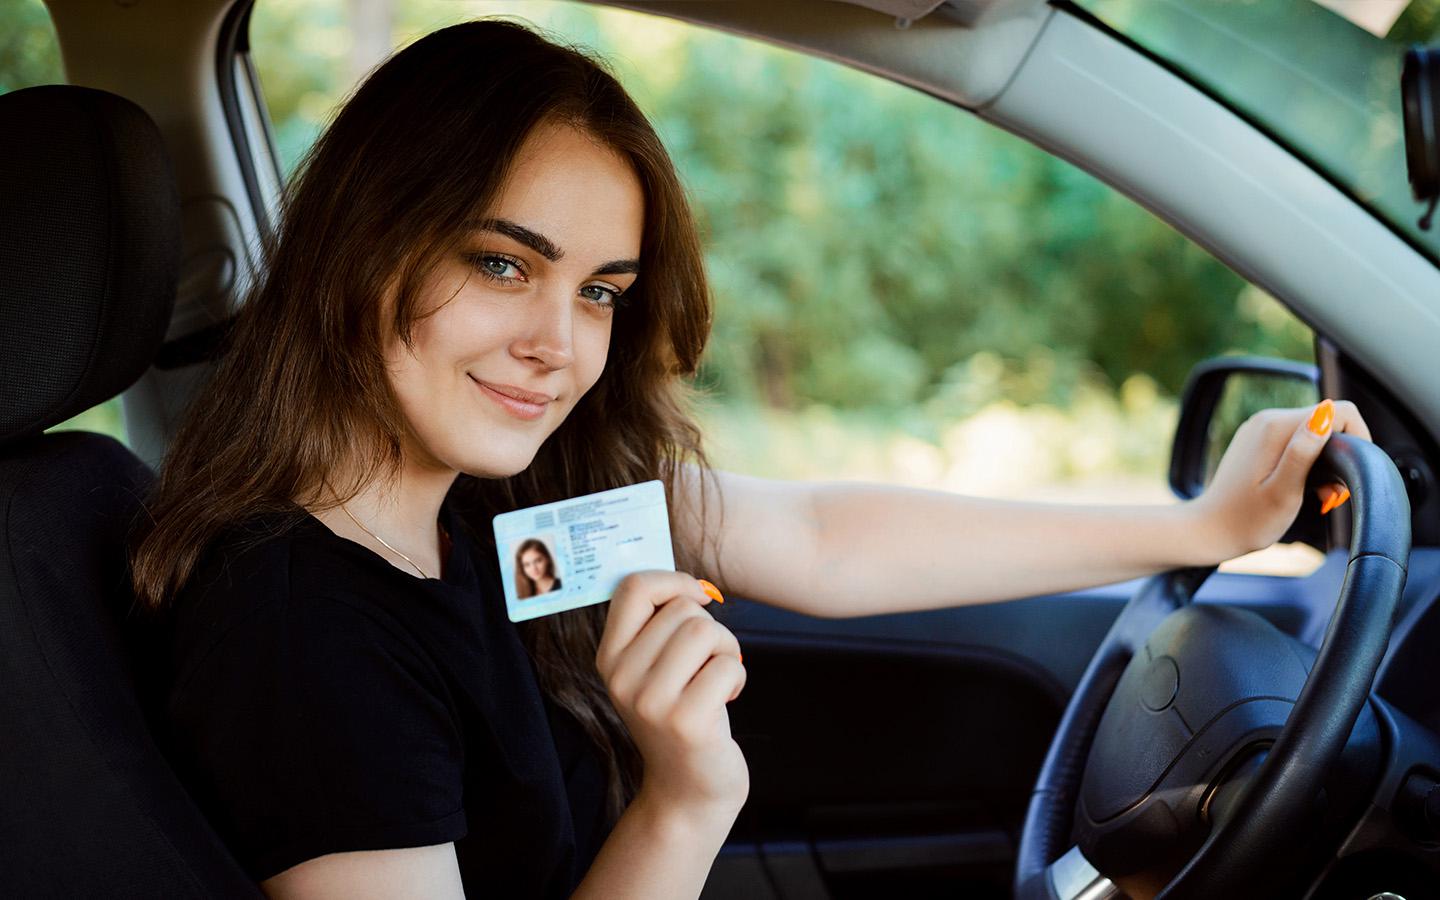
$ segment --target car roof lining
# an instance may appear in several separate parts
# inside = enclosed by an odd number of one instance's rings
[[[957,0],[932,6],[932,12],[922,18],[897,17],[889,28],[876,28],[877,13],[888,13],[886,0],[845,0],[841,2],[784,3],[717,0],[581,0],[592,5],[620,8],[679,20],[780,46],[870,72],[970,109],[979,109],[996,98],[1018,69],[1053,9],[1038,0]]]

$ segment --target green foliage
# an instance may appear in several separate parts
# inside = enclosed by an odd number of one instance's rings
[[[1244,281],[1169,227],[1089,175],[940,101],[863,73],[770,46],[629,13],[595,12],[571,3],[460,4],[415,0],[395,5],[395,44],[472,15],[500,12],[532,20],[565,39],[583,41],[605,56],[654,122],[673,155],[702,220],[718,316],[700,381],[725,399],[789,410],[817,403],[852,409],[924,408],[933,413],[964,414],[953,402],[971,356],[997,354],[1018,403],[1066,403],[1082,379],[1116,386],[1135,373],[1147,373],[1172,396],[1195,361],[1230,350],[1311,358],[1309,331],[1287,315],[1258,317],[1243,302]],[[342,7],[336,3],[266,0],[256,9],[253,45],[282,150],[290,165],[350,87],[343,79],[349,46]]]
[[[0,93],[37,85],[59,83],[65,80],[55,33],[47,11],[40,0],[0,0]]]
[[[948,397],[975,353],[993,353],[1024,388],[1017,401],[1065,403],[1080,378],[1102,378],[1114,386],[1142,371],[1174,395],[1196,360],[1235,349],[1310,359],[1310,335],[1290,316],[1258,316],[1242,302],[1245,282],[1192,243],[1089,175],[942,102],[859,72],[739,39],[693,32],[674,50],[684,61],[683,75],[671,85],[647,84],[644,70],[633,73],[703,215],[719,311],[705,379],[723,394],[790,408],[814,402],[852,408],[924,403]]]
[[[403,0],[393,5],[392,42],[397,46],[453,21],[496,12],[523,18],[600,51],[655,123],[677,163],[702,223],[718,315],[699,382],[726,408],[803,412],[808,421],[827,408],[863,432],[877,422],[922,441],[941,442],[955,421],[1006,405],[1052,411],[1078,409],[1104,395],[1114,410],[1127,410],[1121,386],[1144,383],[1159,403],[1144,421],[1166,422],[1187,372],[1198,360],[1229,351],[1312,359],[1310,332],[1287,311],[1169,227],[1084,172],[929,96],[844,67],[754,42],[640,15],[553,3],[457,3],[452,0]],[[336,0],[259,0],[251,25],[253,51],[285,167],[293,168],[359,75],[346,5]],[[39,0],[0,0],[0,89],[60,77]],[[1156,450],[1138,457],[1114,443],[1121,457],[1150,470]],[[1105,415],[1119,427],[1134,411]]]
[[[343,6],[334,2],[310,3],[299,0],[260,0],[251,18],[250,28],[252,52],[270,116],[279,155],[289,175],[319,134],[350,86],[346,80],[345,60],[351,38]]]
[[[49,428],[46,432],[63,431],[88,431],[108,435],[124,443],[128,443],[125,427],[122,403],[117,397],[89,409],[66,421]]]

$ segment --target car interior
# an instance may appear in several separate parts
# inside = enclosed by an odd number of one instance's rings
[[[1271,131],[1100,19],[1091,4],[1032,0],[801,0],[789,3],[592,0],[821,56],[926,93],[1096,175],[1275,296],[1315,331],[1316,366],[1225,357],[1192,373],[1175,433],[1169,485],[1181,499],[1202,492],[1216,411],[1232,377],[1288,378],[1319,397],[1353,400],[1370,424],[1375,444],[1336,437],[1319,467],[1352,490],[1353,504],[1322,519],[1312,496],[1287,537],[1322,550],[1325,563],[1303,578],[1191,569],[1070,593],[928,612],[849,619],[811,618],[737,598],[724,611],[744,649],[750,685],[731,708],[732,728],[751,768],[752,792],[706,884],[705,898],[1009,897],[1052,900],[1100,897],[1440,898],[1440,521],[1440,250],[1394,227]],[[167,764],[159,723],[166,635],[132,608],[122,550],[179,417],[208,371],[272,228],[284,181],[248,41],[253,0],[47,0],[69,82],[0,94],[0,439],[0,892],[10,896],[259,897]],[[95,433],[46,430],[119,395],[129,446]]]

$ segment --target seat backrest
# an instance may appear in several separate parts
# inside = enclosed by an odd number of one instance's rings
[[[71,86],[46,86],[0,95],[0,896],[258,897],[262,894],[221,843],[166,762],[153,731],[167,675],[168,637],[158,619],[135,614],[125,563],[125,539],[153,479],[148,468],[113,438],[81,432],[43,434],[44,429],[121,392],[143,373],[162,341],[174,302],[179,245],[178,194],[159,132],[140,107],[110,93]]]

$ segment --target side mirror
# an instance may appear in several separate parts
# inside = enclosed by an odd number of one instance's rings
[[[1204,361],[1193,369],[1184,388],[1172,452],[1169,477],[1171,490],[1183,500],[1201,495],[1240,425],[1254,413],[1269,407],[1296,407],[1313,405],[1320,400],[1318,368],[1306,363],[1261,357],[1227,356]],[[1282,541],[1300,540],[1323,549],[1326,535],[1318,515],[1319,501],[1309,491],[1300,514]]]
[[[1263,357],[1227,356],[1207,360],[1192,369],[1183,391],[1172,452],[1169,476],[1171,491],[1184,500],[1201,495],[1240,425],[1253,414],[1265,408],[1311,406],[1320,400],[1318,368],[1312,364]],[[1326,532],[1319,513],[1320,504],[1313,492],[1307,491],[1301,511],[1281,542],[1302,541],[1323,550],[1326,545]]]

